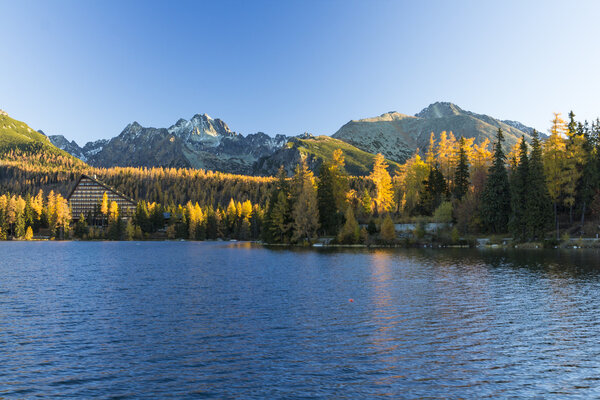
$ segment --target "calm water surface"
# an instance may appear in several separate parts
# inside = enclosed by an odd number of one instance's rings
[[[292,251],[226,243],[155,242],[149,243],[69,242],[0,243],[0,398],[269,398],[529,398],[600,397],[600,253],[593,251],[504,251],[462,250]]]

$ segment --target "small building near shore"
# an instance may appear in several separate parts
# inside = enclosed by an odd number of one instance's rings
[[[106,192],[109,204],[114,201],[118,204],[120,216],[125,218],[133,216],[136,208],[136,202],[132,199],[109,186],[97,180],[95,176],[89,176],[84,174],[80,177],[75,186],[67,198],[67,200],[71,208],[72,216],[74,220],[78,220],[80,215],[96,217],[99,213],[99,207],[102,202],[104,193]]]

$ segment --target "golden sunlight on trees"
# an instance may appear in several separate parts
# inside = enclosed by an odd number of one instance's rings
[[[369,177],[373,182],[375,186],[375,190],[376,194],[374,198],[376,208],[379,213],[387,212],[392,210],[394,206],[392,181],[391,177],[388,171],[387,172],[388,165],[381,153],[378,153],[375,158],[373,170]]]

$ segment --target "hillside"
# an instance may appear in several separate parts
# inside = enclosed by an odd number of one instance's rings
[[[506,148],[510,148],[516,144],[523,134],[529,142],[533,129],[515,121],[502,121],[483,114],[479,114],[464,110],[452,103],[438,102],[430,105],[414,116],[407,115],[396,112],[389,112],[377,117],[350,121],[338,130],[333,137],[352,144],[365,151],[372,153],[380,152],[390,159],[399,162],[403,162],[411,156],[417,148],[425,151],[428,146],[431,131],[438,137],[442,131],[453,132],[455,137],[463,136],[467,138],[475,138],[475,143],[480,143],[487,139],[493,144],[498,128],[503,129]]]
[[[314,136],[306,134],[300,137],[291,138],[286,145],[270,156],[265,157],[258,161],[255,170],[255,174],[270,175],[275,175],[280,166],[283,165],[288,174],[292,174],[295,167],[301,159],[301,156],[305,156],[308,164],[311,169],[317,173],[324,160],[331,160],[333,153],[336,149],[341,149],[345,158],[346,170],[350,175],[361,176],[367,175],[371,172],[375,155],[364,151],[350,144],[328,136]],[[390,167],[390,172],[393,172],[401,166],[398,163],[388,160]]]
[[[18,159],[20,154],[34,154],[39,163],[44,159],[51,163],[81,164],[85,164],[70,154],[54,146],[47,137],[43,134],[34,130],[24,122],[13,119],[5,112],[0,109],[0,159]]]
[[[25,123],[12,118],[4,111],[0,110],[0,149],[4,150],[13,148],[26,147],[32,144],[38,144],[51,146],[53,147],[46,136],[32,129]]]

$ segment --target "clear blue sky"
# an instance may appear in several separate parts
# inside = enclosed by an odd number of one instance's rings
[[[572,108],[581,119],[600,116],[600,2],[596,1],[468,1],[231,1],[0,1],[0,42],[2,47],[0,107],[14,117],[50,134],[62,134],[83,144],[88,140],[113,137],[134,120],[145,126],[168,127],[181,117],[188,119],[199,112],[223,119],[234,130],[244,134],[260,131],[296,135],[306,131],[318,134],[332,134],[348,120],[374,116],[393,110],[412,115],[434,101],[451,101],[466,109],[505,119],[514,119],[546,131],[553,111],[566,113]]]

